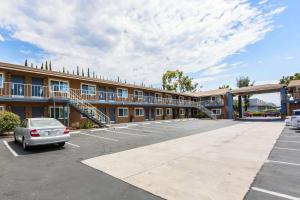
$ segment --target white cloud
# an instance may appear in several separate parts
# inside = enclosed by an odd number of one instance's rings
[[[4,42],[5,41],[4,37],[0,34],[0,42]]]
[[[88,3],[81,1],[37,1],[12,0],[0,2],[0,27],[8,30],[12,33],[11,37],[36,45],[47,53],[47,58],[52,60],[56,65],[74,68],[78,65],[85,67],[89,67],[103,75],[113,77],[119,76],[132,81],[142,81],[146,83],[158,83],[162,74],[165,70],[178,68],[187,73],[194,73],[206,69],[210,72],[218,74],[226,70],[226,63],[221,63],[229,56],[241,52],[246,46],[254,43],[264,38],[265,34],[273,29],[272,19],[274,15],[284,11],[282,7],[267,11],[259,6],[255,6],[244,0],[227,1],[223,0],[205,1],[191,0],[187,1],[173,0],[154,0],[150,1],[142,0],[125,1],[107,0],[95,0]]]

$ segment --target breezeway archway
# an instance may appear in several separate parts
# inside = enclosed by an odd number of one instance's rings
[[[232,90],[228,92],[228,118],[233,120],[234,116],[234,110],[233,105],[234,107],[234,102],[233,100],[234,96],[238,96],[238,112],[239,118],[243,118],[242,105],[242,96],[249,95],[263,94],[279,92],[280,94],[280,103],[281,107],[280,111],[282,115],[287,113],[287,92],[285,86],[281,84],[263,84],[265,85],[260,85],[245,87],[240,88]]]

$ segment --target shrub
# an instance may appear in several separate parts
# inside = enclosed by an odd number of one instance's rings
[[[13,113],[5,111],[0,113],[0,134],[2,134],[6,132],[9,132],[14,130],[16,126],[20,124],[20,120],[19,116]]]
[[[88,129],[93,128],[94,124],[91,120],[85,120],[87,121],[80,122],[80,129]]]
[[[196,116],[196,118],[208,118],[208,117],[205,113],[201,112],[198,112]]]
[[[265,114],[262,112],[257,112],[259,111],[251,113],[254,115],[252,116],[263,116]]]

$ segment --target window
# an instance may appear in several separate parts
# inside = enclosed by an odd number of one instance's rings
[[[85,84],[81,84],[81,94],[90,95],[96,95],[96,86],[94,85]]]
[[[135,108],[135,116],[144,116],[144,109],[142,108]]]
[[[162,100],[162,94],[158,93],[155,93],[155,98],[157,102],[161,102]]]
[[[168,115],[172,115],[173,114],[172,110],[173,112],[172,108],[167,108],[166,111],[167,116]]]
[[[221,115],[221,109],[213,109],[211,110],[213,114],[214,115]]]
[[[139,90],[134,90],[134,96],[135,98],[142,99],[143,97],[143,91]]]
[[[4,84],[4,74],[2,73],[0,73],[0,88],[3,88]]]
[[[0,106],[0,113],[5,111],[5,107],[4,106]]]
[[[121,88],[117,89],[118,98],[119,97],[124,98],[128,98],[128,90],[126,89],[119,89]]]
[[[69,88],[69,86],[68,82],[62,81],[51,80],[50,83],[51,89],[54,91],[64,92],[68,92]]]
[[[181,115],[185,115],[185,109],[179,109],[179,114]]]
[[[296,92],[300,92],[300,87],[297,87],[296,90]],[[0,84],[1,84],[1,83],[0,82]]]
[[[163,109],[161,108],[156,108],[156,116],[161,116],[163,113]]]
[[[62,119],[68,119],[69,114],[69,110],[68,107],[64,107],[58,106],[60,107],[50,107],[50,116],[51,118]]]
[[[118,116],[121,117],[127,117],[128,115],[128,108],[118,108]]]
[[[220,101],[221,99],[221,97],[219,96],[212,96],[211,99],[211,101]]]

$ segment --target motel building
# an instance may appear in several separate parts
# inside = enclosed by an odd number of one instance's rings
[[[208,117],[215,119],[233,119],[233,97],[238,96],[240,100],[241,95],[257,93],[272,92],[280,92],[281,96],[281,110],[283,114],[290,114],[292,109],[300,108],[300,81],[292,81],[288,87],[277,84],[270,84],[243,88],[234,90],[226,89],[221,89],[191,93],[179,93],[170,91],[166,91],[154,88],[120,82],[75,75],[71,74],[39,69],[6,63],[0,62],[0,112],[6,110],[17,114],[22,120],[26,118],[37,117],[49,117],[58,119],[67,126],[72,127],[78,127],[79,123],[89,119],[100,126],[106,126],[107,124],[133,122],[153,120],[163,120],[195,117],[198,111],[205,112]]]
[[[186,94],[161,90],[149,87],[93,78],[46,70],[5,63],[0,63],[0,111],[10,111],[20,116],[21,120],[33,117],[50,117],[58,119],[67,126],[74,127],[78,126],[79,122],[89,119],[101,126],[112,123],[117,123],[134,122],[150,120],[164,120],[194,117],[199,109],[212,118],[223,118],[225,110],[223,112],[224,102],[223,97],[219,96],[206,96],[194,94]]]

